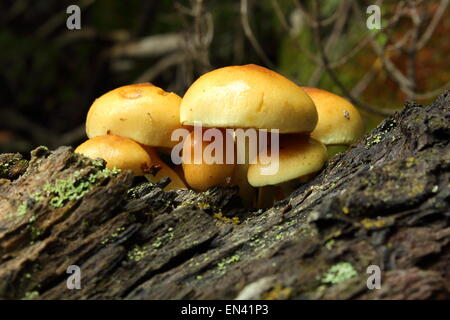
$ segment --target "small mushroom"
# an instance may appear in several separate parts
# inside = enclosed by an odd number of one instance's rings
[[[318,114],[318,122],[314,130],[312,131],[311,136],[328,146],[343,145],[349,145],[361,138],[364,133],[364,125],[359,112],[353,104],[341,97],[332,93],[321,89],[308,87],[302,87],[314,102],[316,106]]]
[[[248,171],[248,180],[251,185],[255,187],[261,187],[258,202],[258,207],[270,206],[273,200],[283,198],[288,195],[299,182],[311,178],[311,176],[321,170],[327,159],[327,151],[325,145],[318,141],[306,135],[297,134],[283,136],[280,142],[278,172],[273,175],[264,175],[263,171],[267,166],[260,163],[251,164]]]
[[[108,135],[104,136],[98,136],[90,139],[78,146],[75,150],[75,152],[93,159],[100,158],[106,160],[106,168],[111,169],[116,168],[124,170],[129,169],[137,176],[143,176],[152,165],[152,160],[150,155],[136,142],[130,139],[112,135]]]
[[[174,93],[170,93],[149,83],[142,83],[120,87],[108,92],[95,100],[88,113],[86,124],[86,131],[89,138],[112,134],[131,139],[143,145],[155,164],[161,166],[161,170],[154,176],[150,174],[144,175],[153,183],[166,176],[170,176],[171,182],[164,190],[187,188],[179,176],[166,164],[159,157],[154,147],[171,148],[178,142],[171,140],[172,132],[176,129],[180,128],[179,109],[181,98]]]

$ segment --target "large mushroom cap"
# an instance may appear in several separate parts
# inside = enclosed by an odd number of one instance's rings
[[[325,146],[320,142],[305,135],[295,134],[297,135],[287,135],[280,139],[279,158],[279,169],[275,174],[267,175],[263,175],[263,168],[270,166],[259,163],[250,164],[247,176],[249,183],[255,187],[259,187],[279,184],[294,179],[304,177],[321,169],[327,159],[327,151]]]
[[[106,167],[110,169],[115,168],[124,170],[128,169],[133,171],[134,174],[140,176],[145,174],[150,168],[152,164],[151,158],[145,150],[137,143],[132,140],[118,136],[112,135],[107,135],[105,136],[97,136],[86,141],[76,148],[75,152],[93,159],[100,158],[106,161]]]
[[[364,132],[364,127],[362,119],[358,111],[355,106],[345,99],[339,96],[327,91],[315,88],[307,87],[302,87],[305,92],[309,95],[314,102],[316,106],[319,118],[317,125],[311,134],[312,137],[327,145],[348,145],[355,142],[363,136]]]
[[[193,83],[184,96],[180,108],[180,120],[185,125],[194,125],[194,121],[200,121],[204,127],[222,127],[272,129],[279,129],[281,133],[290,133],[309,132],[313,130],[317,122],[317,113],[313,102],[303,90],[293,82],[273,71],[256,65],[244,65],[242,66],[231,66],[218,69],[205,74]]]
[[[86,131],[89,138],[111,134],[129,138],[146,145],[161,147],[173,147],[177,142],[171,140],[171,135],[174,130],[180,127],[179,110],[181,98],[174,93],[168,93],[160,88],[148,83],[142,83],[120,87],[108,92],[95,100],[90,109],[87,116]]]

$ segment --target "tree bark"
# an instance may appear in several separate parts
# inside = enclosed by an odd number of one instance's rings
[[[265,210],[242,209],[236,188],[214,188],[200,194],[190,191],[162,191],[167,180],[154,185],[135,181],[130,172],[105,171],[104,163],[74,154],[71,148],[61,147],[54,151],[41,147],[33,151],[29,163],[18,154],[0,155],[0,299],[348,299],[450,299],[450,90],[428,107],[408,102],[402,111],[387,119],[350,149],[332,158],[321,173],[311,181],[302,185],[286,199]],[[69,265],[78,265],[81,271],[81,290],[70,290],[67,286]],[[372,290],[367,286],[371,264],[381,269],[381,288]]]

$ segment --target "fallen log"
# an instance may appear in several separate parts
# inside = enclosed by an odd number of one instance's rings
[[[104,169],[104,162],[78,156],[68,146],[51,151],[42,146],[33,151],[29,162],[17,154],[0,155],[0,299],[450,299],[450,90],[427,107],[408,102],[402,111],[387,119],[350,149],[332,158],[322,172],[310,182],[303,184],[286,199],[265,210],[243,209],[236,188],[214,188],[200,194],[190,191],[162,191],[168,180],[153,185],[135,180],[130,173]],[[67,285],[70,265],[80,266],[82,288],[71,290]],[[381,269],[380,289],[369,289],[370,266]]]

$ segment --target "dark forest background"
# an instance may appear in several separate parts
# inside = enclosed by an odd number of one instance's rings
[[[85,139],[84,124],[87,111],[95,98],[116,87],[137,82],[149,82],[182,96],[190,84],[200,75],[215,68],[228,65],[252,63],[263,65],[279,72],[302,85],[316,86],[345,96],[361,109],[368,131],[407,100],[414,99],[421,103],[429,102],[450,85],[450,21],[449,0],[410,1],[296,0],[191,0],[170,1],[108,0],[60,1],[2,0],[0,6],[0,152],[27,152],[37,146],[77,145]],[[71,3],[81,6],[81,30],[70,31],[66,28],[67,8]],[[381,9],[381,30],[370,30],[366,27],[367,7],[377,3]]]

